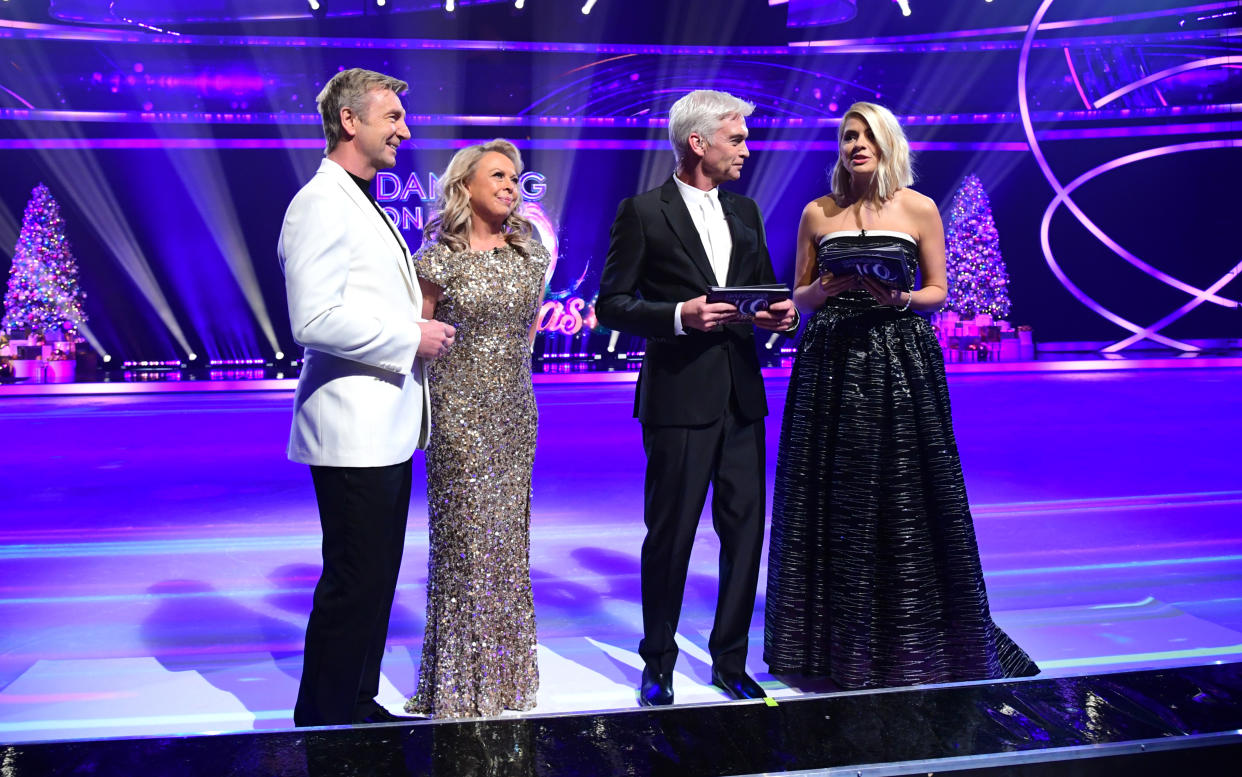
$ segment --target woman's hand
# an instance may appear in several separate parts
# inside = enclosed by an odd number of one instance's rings
[[[816,277],[813,276],[806,285],[797,287],[794,291],[793,297],[798,308],[805,312],[817,310],[823,306],[828,299],[851,289],[858,288],[859,277],[853,274],[836,276],[828,271]]]
[[[904,292],[893,288],[875,279],[865,276],[862,280],[862,285],[880,305],[895,307],[903,310],[909,308],[911,292]]]
[[[859,287],[859,276],[851,274],[837,276],[830,272],[824,272],[819,277],[818,282],[819,288],[825,300],[830,297],[835,297],[846,291]]]

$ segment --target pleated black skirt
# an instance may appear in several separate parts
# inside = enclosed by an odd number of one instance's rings
[[[774,496],[765,615],[764,658],[773,673],[826,676],[842,687],[854,689],[1033,675],[1038,666],[992,621],[953,428],[942,354],[930,325],[916,314],[841,300],[815,312],[800,341],[785,406]]]

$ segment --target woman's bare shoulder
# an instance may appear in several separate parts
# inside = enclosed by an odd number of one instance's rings
[[[808,203],[803,210],[803,217],[817,222],[831,219],[842,213],[843,209],[832,194],[826,194]]]
[[[907,187],[899,190],[894,196],[892,201],[902,210],[914,216],[925,215],[930,211],[938,211],[936,203],[929,197],[917,191]]]

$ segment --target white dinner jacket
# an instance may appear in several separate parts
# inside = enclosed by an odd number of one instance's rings
[[[313,178],[296,194],[285,214],[277,250],[284,274],[293,339],[305,348],[303,366],[297,388],[288,455],[293,461],[322,466],[367,467],[392,465],[409,459],[416,449],[426,447],[430,408],[422,361],[415,357],[421,335],[417,322],[421,320],[422,297],[411,267],[409,249],[389,220],[378,212],[343,167],[325,158]]]

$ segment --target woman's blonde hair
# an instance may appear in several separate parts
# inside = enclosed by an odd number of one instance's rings
[[[512,162],[518,175],[524,171],[520,153],[514,144],[504,139],[498,138],[491,141],[462,148],[451,159],[444,173],[438,180],[435,213],[424,226],[424,242],[438,241],[454,252],[466,251],[470,249],[469,237],[472,214],[467,184],[475,172],[482,157],[491,152],[501,153]],[[536,242],[531,222],[522,215],[523,198],[520,186],[515,188],[515,202],[502,227],[507,243],[524,255],[529,256]]]
[[[838,148],[842,146],[846,123],[851,118],[857,118],[866,124],[874,135],[879,154],[876,172],[872,179],[871,191],[867,195],[883,202],[888,200],[899,190],[912,184],[914,180],[912,161],[909,145],[903,129],[891,111],[880,105],[867,102],[858,102],[850,106],[843,117],[838,130]],[[851,196],[849,171],[839,153],[830,177],[833,197],[837,199],[847,199]]]

